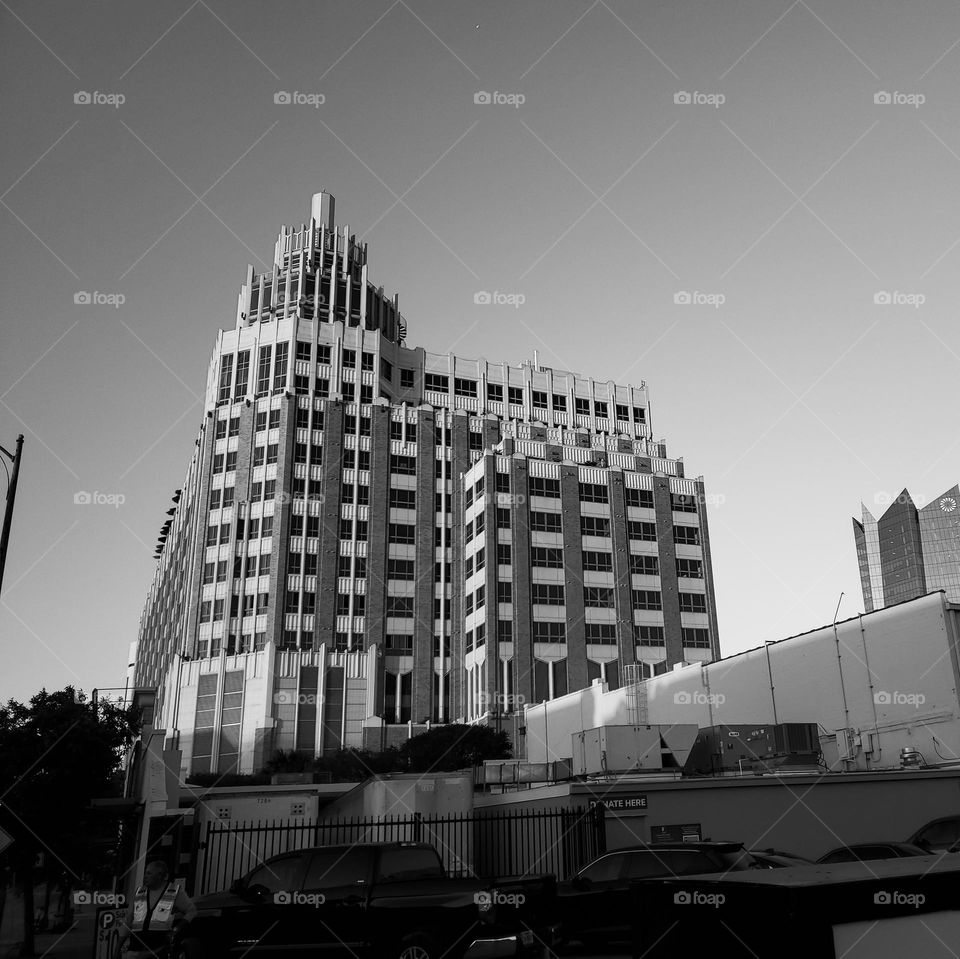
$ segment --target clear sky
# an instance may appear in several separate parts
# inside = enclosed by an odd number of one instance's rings
[[[3,308],[0,332],[0,445],[27,438],[0,615],[0,700],[62,685],[121,687],[170,494],[181,484],[201,417],[201,394],[217,328],[233,326],[237,293],[248,261],[264,269],[280,225],[305,220],[314,191],[335,193],[338,219],[370,243],[371,277],[399,295],[412,345],[519,364],[539,349],[542,364],[650,387],[654,430],[707,486],[722,649],[726,654],[830,622],[842,590],[841,617],[863,610],[850,518],[909,487],[920,505],[957,482],[958,270],[960,263],[960,7],[951,2],[625,2],[621,0],[383,0],[345,3],[232,0],[87,2],[9,0],[0,6],[0,85],[5,147],[0,160]],[[474,305],[477,291],[520,294],[521,306]],[[99,494],[100,503],[75,504],[79,491]],[[82,291],[101,302],[74,303]]]

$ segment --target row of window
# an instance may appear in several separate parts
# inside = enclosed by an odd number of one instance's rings
[[[200,608],[200,623],[221,622],[225,614],[225,597],[212,600],[202,600]],[[257,594],[249,593],[244,595],[243,600],[242,613],[244,617],[265,613],[269,606],[269,592],[261,592]],[[235,618],[240,615],[240,595],[234,594],[231,598],[230,617]]]

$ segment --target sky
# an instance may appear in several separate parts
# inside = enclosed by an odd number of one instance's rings
[[[877,515],[906,486],[920,506],[957,482],[960,436],[956,424],[958,266],[960,262],[960,6],[935,0],[917,8],[894,2],[625,2],[621,0],[373,0],[351,3],[231,0],[7,1],[0,4],[0,107],[6,126],[0,166],[3,308],[0,321],[0,446],[25,436],[23,464],[0,606],[0,701],[70,684],[86,690],[121,686],[154,568],[153,547],[174,490],[181,485],[200,423],[207,367],[218,329],[231,328],[247,262],[267,269],[279,227],[308,219],[313,192],[333,192],[339,220],[369,244],[371,278],[399,296],[411,346],[517,364],[539,352],[541,364],[649,388],[654,431],[690,475],[705,478],[722,651],[726,655],[831,622],[841,593],[840,618],[863,610],[851,521],[863,501]],[[515,294],[500,305],[473,302],[480,291]]]

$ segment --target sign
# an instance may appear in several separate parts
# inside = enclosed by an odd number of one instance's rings
[[[701,825],[697,823],[690,823],[686,824],[675,824],[651,826],[651,843],[673,843],[696,842],[701,841],[702,835]]]
[[[630,794],[626,795],[621,795],[595,800],[591,800],[589,804],[592,807],[601,806],[605,809],[611,811],[629,811],[641,809],[647,809],[647,796],[644,794]]]
[[[12,836],[0,827],[0,853],[6,850],[14,841]]]
[[[118,952],[119,946],[119,928],[122,922],[126,910],[122,908],[108,907],[97,907],[95,927],[94,952],[94,959],[114,959]]]

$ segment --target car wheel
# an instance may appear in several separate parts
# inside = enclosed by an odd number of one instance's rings
[[[439,953],[436,946],[430,938],[419,933],[408,937],[403,940],[395,953],[396,959],[437,959]]]

